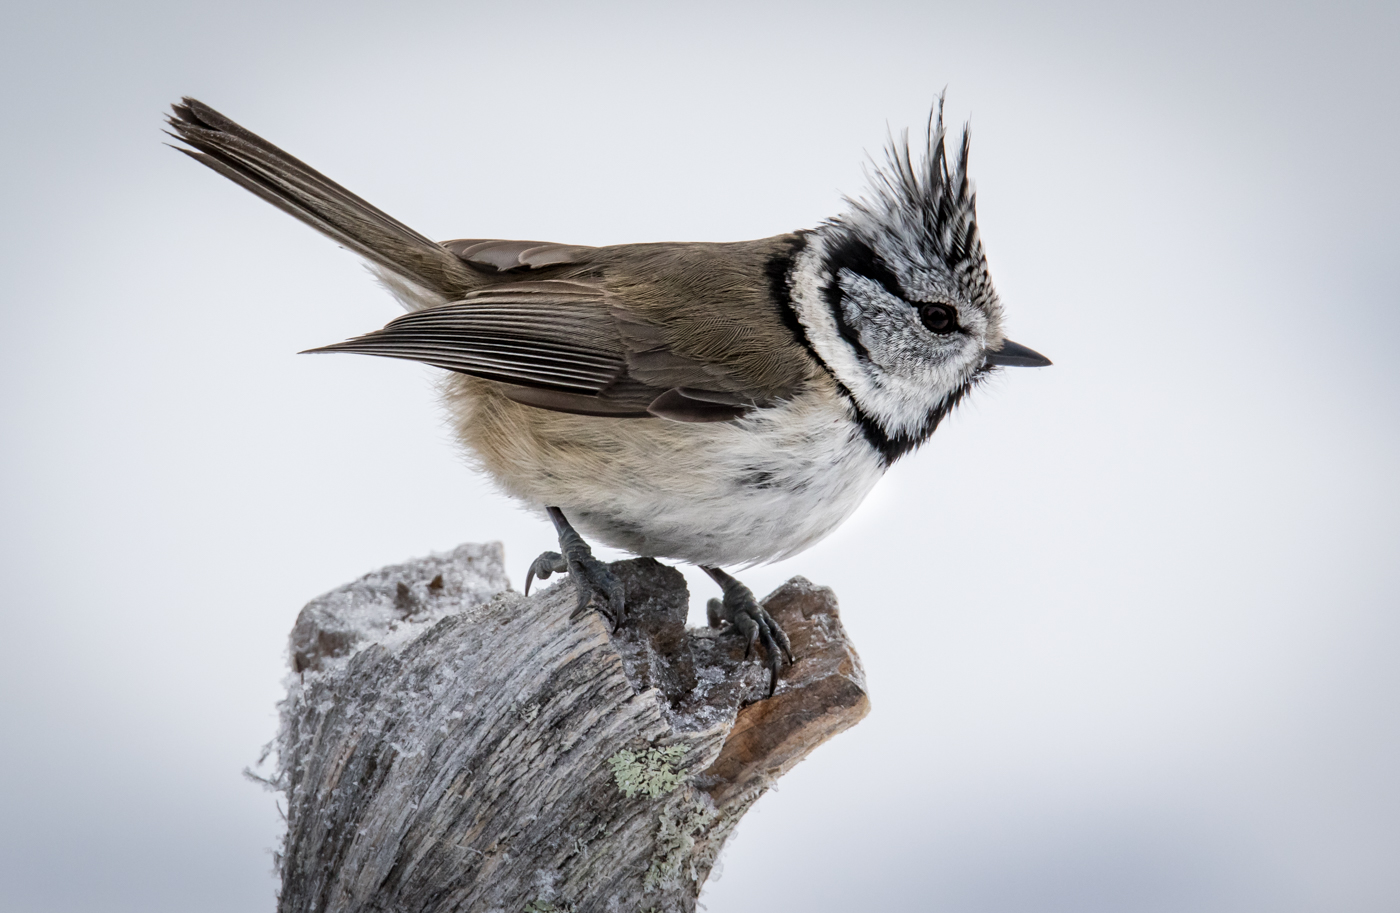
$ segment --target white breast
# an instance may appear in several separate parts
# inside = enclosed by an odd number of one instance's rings
[[[613,419],[567,415],[516,404],[494,393],[489,384],[458,375],[448,383],[447,398],[461,440],[504,491],[535,506],[559,506],[585,537],[638,554],[716,566],[752,565],[792,556],[826,536],[855,510],[884,472],[884,464],[863,437],[846,403],[831,385],[803,393],[792,400],[733,422],[692,424],[655,419]]]

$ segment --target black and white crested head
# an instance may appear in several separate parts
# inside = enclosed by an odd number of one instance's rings
[[[1002,309],[990,278],[976,222],[975,198],[967,172],[969,137],[965,129],[954,161],[948,161],[941,100],[928,126],[925,150],[916,159],[906,134],[890,142],[885,161],[872,169],[867,195],[847,200],[849,210],[813,231],[792,276],[794,302],[811,344],[849,394],[868,437],[890,461],[915,448],[930,436],[942,418],[989,368],[987,357],[1003,345]]]
[[[965,127],[959,143],[957,161],[949,167],[941,102],[930,119],[922,161],[915,163],[906,129],[898,141],[890,138],[885,163],[869,172],[870,194],[861,198],[846,198],[851,211],[830,221],[827,226],[850,244],[868,247],[880,260],[902,271],[901,276],[912,283],[908,291],[916,295],[948,291],[958,295],[987,318],[996,333],[993,348],[1000,343],[1001,305],[991,282],[976,220],[976,199],[968,173],[970,131]]]

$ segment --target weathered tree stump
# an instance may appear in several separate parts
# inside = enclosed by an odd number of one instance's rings
[[[282,711],[277,784],[288,800],[279,910],[285,913],[500,911],[690,911],[726,838],[754,800],[817,745],[860,720],[869,709],[860,662],[843,631],[832,592],[795,577],[764,601],[791,638],[795,664],[785,670],[774,697],[765,699],[767,674],[734,632],[685,628],[689,597],[682,574],[649,558],[617,562],[611,568],[626,588],[629,619],[614,633],[596,612],[570,621],[575,595],[568,579],[526,599],[508,589],[499,545],[464,545],[450,553],[383,569],[313,601],[302,611],[292,635],[293,676]]]

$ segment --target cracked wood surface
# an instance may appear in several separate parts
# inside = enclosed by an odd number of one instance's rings
[[[822,742],[859,721],[869,709],[860,661],[844,634],[832,591],[794,577],[764,602],[791,637],[795,664],[785,668],[774,697],[763,701],[767,673],[732,632],[685,628],[689,597],[682,574],[648,558],[617,562],[611,568],[625,588],[629,619],[614,633],[596,612],[570,621],[574,590],[567,579],[527,599],[507,589],[499,546],[466,546],[449,553],[384,569],[311,602],[302,612],[292,635],[293,676],[282,711],[277,785],[288,797],[287,832],[281,854],[280,913],[503,911],[691,911],[720,849],[742,815],[771,784]]]

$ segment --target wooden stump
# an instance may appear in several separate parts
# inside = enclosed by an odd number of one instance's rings
[[[844,635],[832,592],[796,577],[763,601],[791,638],[796,663],[785,669],[774,698],[764,699],[767,673],[732,630],[685,629],[689,597],[682,574],[649,558],[617,562],[611,568],[627,590],[628,620],[614,633],[596,612],[570,621],[575,591],[567,579],[526,599],[508,589],[499,545],[465,545],[450,553],[384,569],[309,603],[292,632],[293,677],[282,711],[277,785],[287,796],[287,833],[280,858],[282,913],[501,911],[690,911],[726,838],[754,800],[817,745],[860,720],[869,709],[859,659]]]

